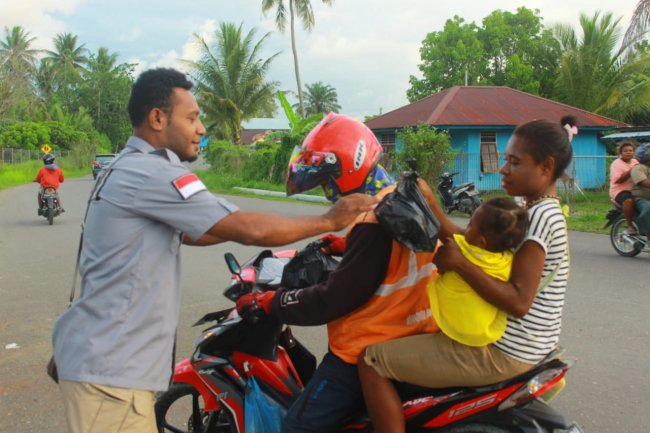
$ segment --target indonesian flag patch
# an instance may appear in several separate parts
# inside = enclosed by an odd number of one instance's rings
[[[178,178],[172,181],[173,186],[178,192],[184,200],[186,200],[195,194],[199,192],[207,189],[201,180],[193,173],[189,173]]]

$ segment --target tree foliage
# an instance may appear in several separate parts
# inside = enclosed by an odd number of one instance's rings
[[[650,69],[650,56],[645,52],[640,51],[631,55],[625,56],[626,47],[620,46],[621,30],[619,26],[620,18],[616,19],[611,13],[596,12],[593,16],[580,15],[580,34],[567,25],[558,24],[553,29],[563,51],[557,78],[556,95],[558,100],[596,113],[624,120],[634,117],[639,112],[644,112],[650,109],[650,80],[648,76]]]
[[[408,170],[408,166],[407,161],[414,158],[417,162],[417,170],[420,174],[429,184],[434,185],[438,177],[445,169],[446,165],[450,163],[456,156],[458,150],[452,149],[450,138],[446,132],[431,127],[428,125],[422,124],[415,127],[407,128],[397,134],[398,139],[403,143],[403,147],[395,156],[400,170]]]
[[[338,103],[338,96],[335,88],[319,81],[312,84],[307,84],[305,94],[304,92],[305,106],[305,115],[308,116],[316,114],[332,112],[340,112],[341,107]],[[299,106],[294,106],[294,108],[299,108]]]
[[[254,28],[244,35],[241,25],[237,26],[231,23],[221,23],[215,34],[215,42],[211,45],[202,37],[195,35],[195,39],[201,51],[201,58],[195,62],[188,62],[191,67],[191,74],[197,82],[196,90],[198,101],[204,112],[208,130],[237,144],[241,144],[241,122],[256,117],[270,117],[275,109],[273,97],[277,83],[266,80],[266,75],[272,61],[279,53],[265,59],[260,57],[263,44],[269,36],[269,32],[256,42]]]
[[[271,9],[275,9],[275,20],[277,28],[283,33],[286,27],[287,15],[289,16],[290,23],[291,43],[294,62],[294,70],[295,74],[299,100],[299,112],[303,117],[306,115],[303,94],[298,57],[295,34],[295,23],[296,17],[300,20],[304,30],[311,31],[315,24],[315,20],[310,0],[280,0],[262,0],[262,10],[264,14],[268,13]],[[321,0],[323,3],[331,6],[334,0]],[[287,14],[287,7],[284,5],[288,2],[289,11]]]
[[[414,101],[449,87],[459,85],[488,85],[507,86],[528,92],[549,97],[560,53],[558,44],[553,38],[551,33],[543,28],[539,11],[521,7],[514,13],[496,10],[484,18],[480,27],[474,23],[466,23],[462,17],[456,16],[446,21],[443,31],[429,33],[423,42],[420,52],[422,62],[419,66],[423,78],[411,76],[409,80],[411,87],[407,92],[408,101]]]

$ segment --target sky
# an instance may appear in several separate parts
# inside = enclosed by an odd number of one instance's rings
[[[619,0],[614,3],[608,0],[521,0],[517,1],[503,0],[482,1],[474,0],[333,0],[331,8],[318,0],[311,0],[315,17],[315,28],[307,33],[298,25],[297,39],[302,85],[320,81],[336,89],[341,112],[362,119],[366,115],[385,113],[407,104],[406,94],[411,74],[421,79],[419,48],[428,33],[442,30],[446,20],[456,15],[480,25],[482,19],[496,9],[513,12],[521,6],[539,10],[545,26],[549,27],[556,23],[569,24],[578,31],[580,12],[592,16],[596,11],[613,12],[615,17],[620,17],[621,31],[625,30],[638,0]],[[52,39],[57,33],[68,32],[78,36],[78,41],[93,53],[101,46],[117,53],[119,62],[137,63],[136,74],[150,68],[164,66],[188,71],[181,59],[196,60],[198,52],[194,43],[196,34],[210,40],[220,22],[229,22],[242,25],[245,32],[256,28],[256,41],[270,31],[261,54],[265,59],[279,52],[269,71],[268,79],[279,82],[279,89],[295,91],[296,87],[289,29],[283,34],[277,31],[272,11],[266,17],[261,11],[261,0],[195,0],[191,1],[145,0],[0,0],[0,28],[22,25],[35,39],[34,48],[52,50]]]

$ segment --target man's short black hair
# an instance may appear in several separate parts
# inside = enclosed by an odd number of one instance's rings
[[[188,90],[192,88],[193,84],[187,79],[186,75],[176,70],[168,68],[157,68],[143,72],[137,79],[133,85],[130,98],[128,105],[128,110],[132,126],[136,127],[142,124],[151,110],[155,108],[159,108],[170,117],[173,105],[173,92],[174,88],[182,88]]]

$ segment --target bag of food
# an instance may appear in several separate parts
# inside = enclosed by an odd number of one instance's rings
[[[331,256],[322,252],[321,248],[325,245],[320,241],[314,241],[307,245],[304,249],[300,251],[286,264],[284,268],[281,282],[281,286],[291,289],[305,288],[319,283],[325,281],[328,277],[330,272],[336,269],[338,261]]]
[[[398,183],[396,189],[384,197],[374,210],[376,216],[381,225],[390,233],[393,238],[415,252],[434,251],[438,239],[440,224],[434,215],[417,184],[417,180],[419,176],[417,172],[413,171],[404,175]]]

